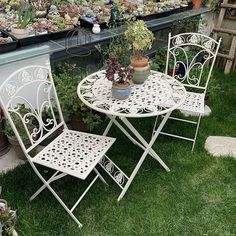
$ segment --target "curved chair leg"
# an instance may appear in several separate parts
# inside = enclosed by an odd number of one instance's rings
[[[192,148],[191,152],[192,151],[194,150],[194,149],[197,136],[198,132],[201,119],[201,114],[200,114],[197,122],[197,126],[195,134],[193,143]]]

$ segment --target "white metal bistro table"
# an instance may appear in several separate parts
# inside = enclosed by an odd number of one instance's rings
[[[103,134],[106,135],[114,123],[132,142],[140,147],[144,151],[133,171],[131,175],[127,176],[111,159],[106,156],[99,163],[104,170],[111,176],[114,181],[118,184],[122,191],[118,198],[118,201],[122,199],[129,187],[142,164],[148,154],[160,163],[166,171],[171,171],[159,156],[152,148],[152,147],[160,132],[164,126],[172,111],[176,109],[184,102],[186,95],[186,91],[183,85],[175,79],[169,76],[153,70],[143,85],[133,85],[131,94],[126,100],[118,100],[112,97],[111,91],[112,83],[106,77],[105,70],[94,73],[88,76],[81,81],[78,86],[77,91],[79,98],[89,107],[105,114],[111,119]],[[128,118],[140,118],[158,116],[163,114],[163,118],[158,127],[155,128],[153,133],[149,142],[146,141],[133,125],[129,122]],[[120,122],[116,119],[119,118]]]

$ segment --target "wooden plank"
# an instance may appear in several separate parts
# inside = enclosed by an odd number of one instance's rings
[[[221,8],[220,12],[216,26],[216,28],[221,28],[222,23],[226,12],[226,9],[225,8]],[[228,2],[228,0],[224,0],[222,4],[227,4]]]
[[[227,29],[214,27],[213,30],[213,31],[218,32],[225,33],[229,34],[236,35],[236,30]]]
[[[225,58],[229,60],[234,60],[234,57],[230,57],[230,56],[226,54],[218,53],[217,56],[220,57]]]
[[[223,8],[231,8],[236,9],[236,4],[222,3],[221,6]]]
[[[229,56],[231,57],[235,57],[236,45],[236,36],[233,37],[233,38],[229,52]],[[233,60],[227,60],[225,68],[224,73],[227,74],[229,73],[231,69],[233,64]]]
[[[225,19],[231,20],[235,20],[236,22],[236,16],[233,16],[225,15]]]

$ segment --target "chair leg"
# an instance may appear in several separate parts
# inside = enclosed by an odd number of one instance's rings
[[[30,198],[29,200],[31,201],[41,192],[46,188],[46,186],[44,183]],[[59,172],[60,171],[56,171],[48,180],[47,182],[50,183],[50,182]]]
[[[63,173],[59,174],[58,175],[59,171],[58,171],[52,175],[49,179],[49,180],[44,179],[44,178],[40,173],[32,161],[29,161],[33,169],[37,175],[41,180],[44,184],[44,185],[40,187],[40,188],[31,198],[31,200],[36,197],[39,193],[47,187],[48,189],[54,196],[66,211],[71,217],[78,225],[80,227],[82,227],[82,225],[78,219],[77,219],[73,213],[74,210],[94,183],[100,176],[96,171],[97,175],[95,177],[86,189],[82,194],[74,205],[70,210],[66,205],[54,190],[50,185],[50,183],[63,177],[68,174]]]
[[[44,183],[48,189],[54,196],[62,206],[67,212],[71,217],[78,225],[80,227],[82,227],[82,224],[80,222],[75,216],[72,212],[66,205],[54,190],[40,174],[41,178],[41,181],[42,179]]]
[[[201,119],[201,114],[200,114],[198,119],[197,126],[195,133],[194,139],[192,147],[192,150],[191,151],[195,150],[194,149],[197,136],[198,132]]]
[[[101,180],[101,181],[107,185],[108,185],[108,184],[102,176],[99,171],[95,168],[94,169],[95,173],[96,173]]]

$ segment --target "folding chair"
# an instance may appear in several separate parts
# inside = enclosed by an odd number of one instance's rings
[[[218,51],[220,46],[221,40],[217,41],[205,35],[197,33],[184,33],[173,36],[169,32],[167,55],[166,66],[165,73],[171,75],[179,81],[183,83],[187,91],[186,101],[178,108],[181,110],[193,113],[198,117],[196,121],[170,116],[169,119],[170,119],[195,125],[194,137],[186,137],[166,132],[160,132],[161,134],[186,140],[193,142],[192,147],[193,152],[196,140],[202,114],[204,114],[205,100],[206,91]]]
[[[42,191],[46,188],[50,191],[80,228],[82,225],[73,213],[74,210],[93,184],[99,177],[105,184],[105,181],[96,168],[96,166],[116,139],[103,136],[69,130],[65,124],[57,96],[51,72],[50,63],[46,66],[35,65],[24,67],[12,73],[3,83],[0,87],[0,104],[19,142],[22,149],[34,171],[41,180],[43,184],[29,200],[32,200]],[[94,170],[96,175],[71,209],[67,206],[50,185],[53,182],[68,175],[84,180]],[[37,154],[32,155],[32,151],[44,140],[57,131],[61,130],[60,134]],[[56,171],[47,181],[40,172],[37,165],[38,164],[52,169]],[[30,142],[30,146],[25,146],[22,136],[22,130],[28,138]],[[47,115],[45,118],[45,109]]]

